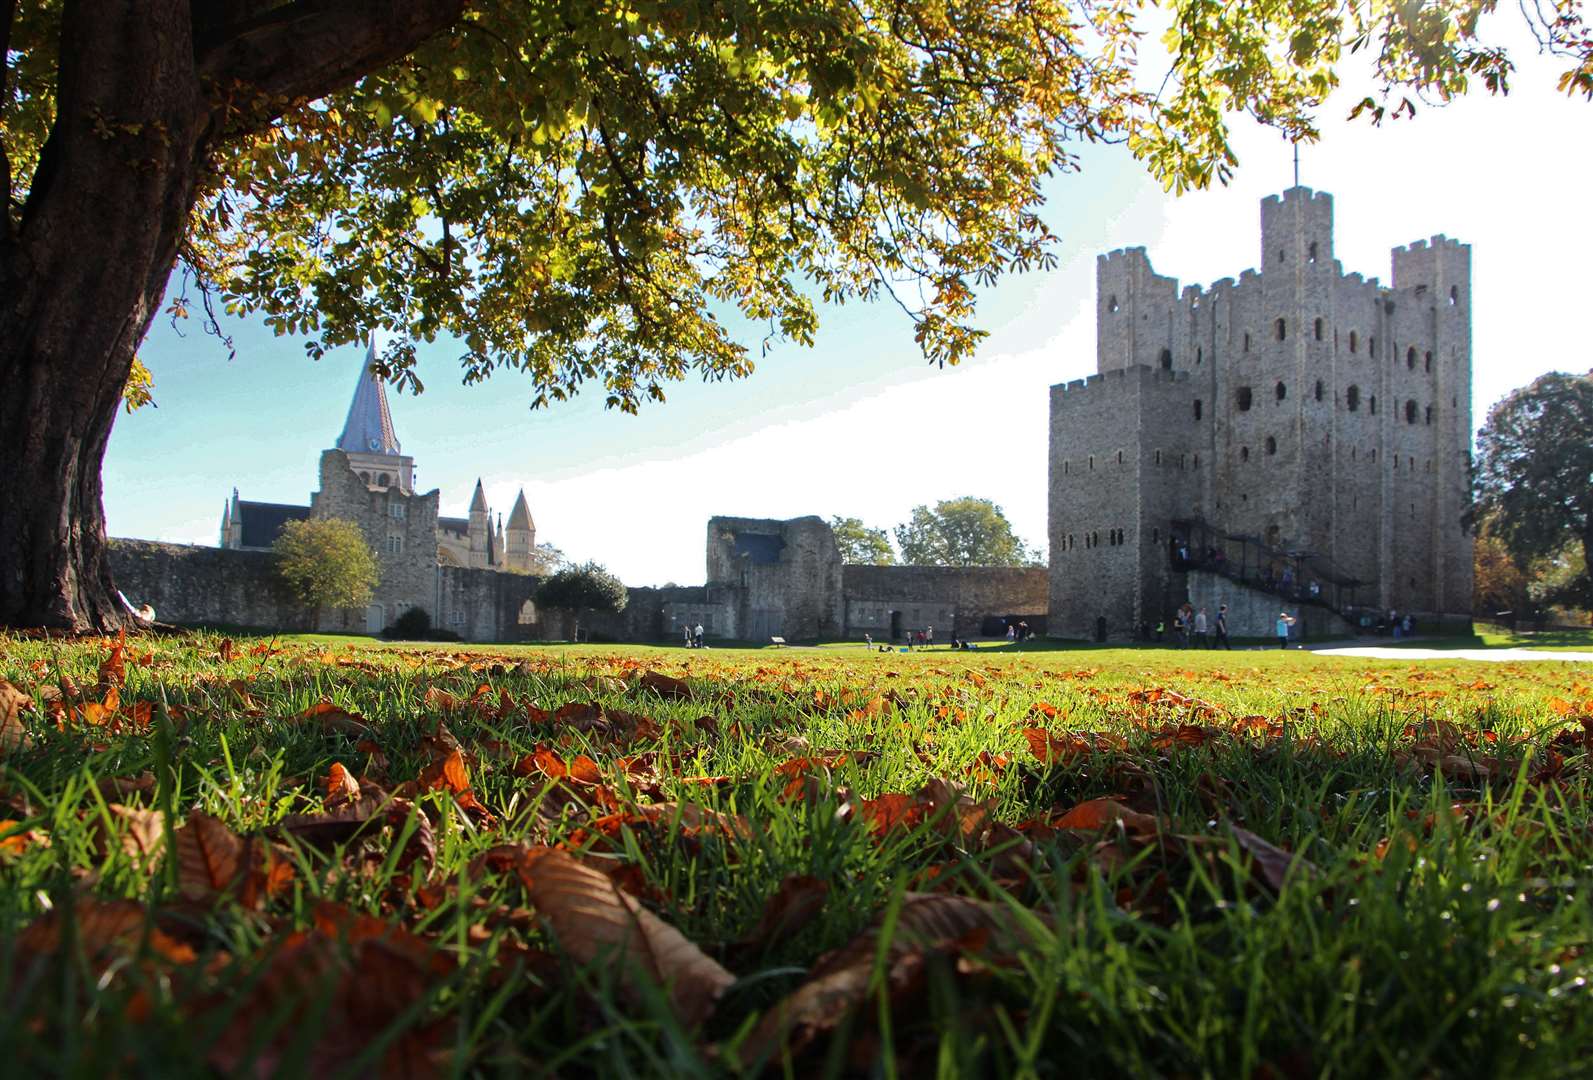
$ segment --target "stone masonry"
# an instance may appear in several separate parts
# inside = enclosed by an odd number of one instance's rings
[[[1051,389],[1049,516],[1051,634],[1086,637],[1103,615],[1116,635],[1139,622],[1164,619],[1189,596],[1189,583],[1169,557],[1169,541],[1190,520],[1207,523],[1214,534],[1254,536],[1277,548],[1308,553],[1363,585],[1360,602],[1430,618],[1464,620],[1471,605],[1472,539],[1462,522],[1469,494],[1471,421],[1470,248],[1442,235],[1392,251],[1392,285],[1344,272],[1333,256],[1332,197],[1298,186],[1261,203],[1261,268],[1201,289],[1155,274],[1143,248],[1115,251],[1097,260],[1098,375]]]

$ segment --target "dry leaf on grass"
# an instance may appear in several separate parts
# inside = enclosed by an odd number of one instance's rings
[[[101,859],[109,858],[114,848],[123,851],[143,873],[153,872],[165,850],[164,817],[159,811],[114,804],[106,806],[110,820],[109,827],[103,818],[95,819],[95,851]]]
[[[785,877],[776,891],[766,902],[756,926],[736,944],[741,952],[765,951],[794,936],[814,920],[822,910],[829,892],[829,883],[813,876],[792,874]]]
[[[736,979],[678,930],[645,908],[601,872],[581,864],[566,852],[545,848],[522,851],[515,868],[539,917],[552,929],[562,949],[578,964],[601,962],[622,966],[628,990],[637,970],[658,986],[668,986],[668,998],[675,1016],[687,1029],[697,1026],[711,1014],[719,997]]]
[[[879,951],[882,914],[871,927],[840,949],[821,959],[805,981],[785,999],[772,1008],[736,1050],[742,1064],[769,1063],[782,1048],[795,1057],[818,1037],[834,1029],[850,1012],[872,999],[871,986]],[[921,974],[924,958],[934,952],[986,951],[1005,957],[1029,942],[1029,935],[1009,907],[961,896],[909,893],[901,905],[886,953],[884,968],[889,991],[899,994]]]
[[[1242,851],[1251,856],[1265,881],[1275,892],[1281,891],[1287,878],[1292,874],[1297,877],[1303,876],[1314,876],[1317,872],[1316,867],[1303,857],[1280,848],[1250,831],[1235,825],[1229,826]]]
[[[0,755],[32,744],[20,716],[20,712],[33,708],[33,699],[6,680],[0,680]]]

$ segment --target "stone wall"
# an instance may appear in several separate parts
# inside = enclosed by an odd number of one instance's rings
[[[109,550],[110,563],[117,586],[135,607],[149,602],[160,621],[187,626],[232,626],[261,630],[304,629],[307,617],[277,578],[273,553],[113,538]]]
[[[867,632],[877,638],[888,638],[894,622],[897,629],[908,633],[934,626],[937,641],[980,636],[986,618],[1020,617],[1037,633],[1045,632],[1049,573],[1044,567],[946,567],[850,565],[843,567],[842,582],[846,614],[845,637],[860,638]]]
[[[1277,615],[1285,610],[1297,620],[1291,630],[1291,640],[1316,640],[1354,636],[1356,628],[1330,610],[1308,604],[1286,603],[1277,595],[1242,586],[1221,575],[1194,571],[1187,574],[1189,602],[1197,611],[1205,607],[1209,621],[1213,623],[1221,604],[1229,604],[1228,619],[1230,637],[1275,639]],[[1170,617],[1166,622],[1168,635],[1172,634],[1172,621]]]

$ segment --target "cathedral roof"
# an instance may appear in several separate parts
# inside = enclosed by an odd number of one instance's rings
[[[473,513],[479,511],[484,512],[488,510],[488,506],[481,481],[479,477],[470,506],[470,511]]]
[[[529,510],[527,501],[523,489],[520,489],[508,520],[507,528],[511,530],[530,530],[534,527]]]
[[[270,548],[275,541],[283,526],[289,521],[309,519],[311,507],[305,506],[239,500],[237,504],[240,529],[240,546],[247,548]]]
[[[383,382],[370,368],[376,360],[373,337],[362,364],[359,379],[342,434],[337,439],[336,448],[347,452],[399,455],[401,450],[392,421]]]

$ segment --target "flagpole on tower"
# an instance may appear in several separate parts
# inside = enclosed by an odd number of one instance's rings
[[[1293,181],[1295,187],[1299,187],[1300,183],[1299,168],[1299,153],[1297,140],[1292,140],[1293,152]]]

